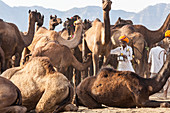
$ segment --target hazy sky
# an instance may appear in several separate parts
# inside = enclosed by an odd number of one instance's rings
[[[36,6],[34,5],[42,6],[46,8],[50,8],[59,10],[64,11],[68,10],[74,7],[78,7],[93,6],[102,6],[101,1],[103,0],[1,0],[10,6]],[[116,10],[119,9],[127,11],[136,12],[138,12],[150,5],[154,5],[158,3],[170,3],[170,0],[112,0],[112,9]]]

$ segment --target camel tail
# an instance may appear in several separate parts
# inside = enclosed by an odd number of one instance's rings
[[[22,105],[22,96],[20,91],[17,87],[16,92],[17,90],[17,98],[16,101],[11,105]]]
[[[67,97],[67,98],[64,99],[52,113],[57,113],[64,108],[67,104],[71,103],[73,98],[74,92],[73,88],[71,87],[73,86],[69,86],[69,93]]]

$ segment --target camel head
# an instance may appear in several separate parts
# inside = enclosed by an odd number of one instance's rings
[[[50,23],[49,21],[50,26],[53,26],[54,27],[62,23],[62,22],[61,18],[57,18],[56,14],[55,16],[50,15]]]
[[[111,9],[111,7],[112,1],[108,0],[102,0],[102,6],[104,11],[110,11]]]
[[[33,11],[29,10],[29,18],[30,22],[33,21],[33,22],[37,22],[41,24],[42,22],[42,17],[40,12],[37,12],[37,10]]]
[[[37,24],[37,26],[41,27],[43,25],[44,21],[44,15],[42,15],[40,20]]]
[[[88,30],[91,26],[92,28],[92,22],[88,20],[90,19],[87,20],[86,18],[83,23],[85,28],[84,29],[84,30]]]
[[[128,24],[133,25],[133,22],[130,20],[125,20],[120,17],[119,17],[115,24],[115,25],[122,24]]]
[[[66,21],[65,21],[63,25],[67,30],[69,35],[74,35],[74,34],[75,29],[74,22],[79,19],[81,18],[77,15],[72,16],[74,17],[69,18],[68,17]]]

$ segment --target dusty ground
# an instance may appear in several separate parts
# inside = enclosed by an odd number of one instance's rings
[[[119,108],[109,107],[101,109],[89,109],[85,107],[79,107],[79,110],[76,112],[68,112],[71,113],[170,113],[170,108],[132,108],[134,109],[130,108],[126,108],[128,109],[123,108]],[[163,95],[163,93],[157,93],[151,96],[150,97],[151,100],[166,101],[170,101],[170,91],[168,94],[168,99],[166,100],[164,100]],[[62,112],[65,113],[69,113],[67,112]]]

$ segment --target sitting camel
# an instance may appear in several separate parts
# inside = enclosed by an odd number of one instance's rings
[[[12,82],[5,78],[0,76],[0,88],[1,86],[0,95],[0,113],[11,113],[12,110],[12,113],[26,113],[27,109],[26,107],[22,106],[21,107],[22,102],[22,98],[21,93],[17,86],[15,86]]]
[[[89,77],[83,80],[79,85],[76,90],[76,95],[77,93],[76,100],[76,104],[79,105],[83,105],[88,107],[89,108],[97,108],[102,106],[102,104],[113,107],[124,107],[128,108],[135,107],[170,107],[170,105],[168,102],[158,101],[149,100],[149,96],[158,92],[162,89],[170,75],[170,68],[169,70],[170,64],[170,56],[168,56],[167,60],[165,63],[163,67],[157,75],[153,78],[143,78],[139,76],[135,73],[128,71],[119,71],[115,70],[112,68],[103,68],[98,72],[97,76]]]
[[[17,67],[11,68],[7,70],[2,74],[0,75],[10,80],[20,89],[23,99],[23,106],[27,106],[28,111],[35,109],[35,111],[39,113],[42,112],[46,113],[57,112],[61,110],[67,105],[71,103],[73,96],[73,88],[66,77],[62,74],[54,70],[53,66],[51,64],[49,58],[45,57],[35,57],[24,65],[20,67]],[[77,107],[72,106],[74,110]]]

